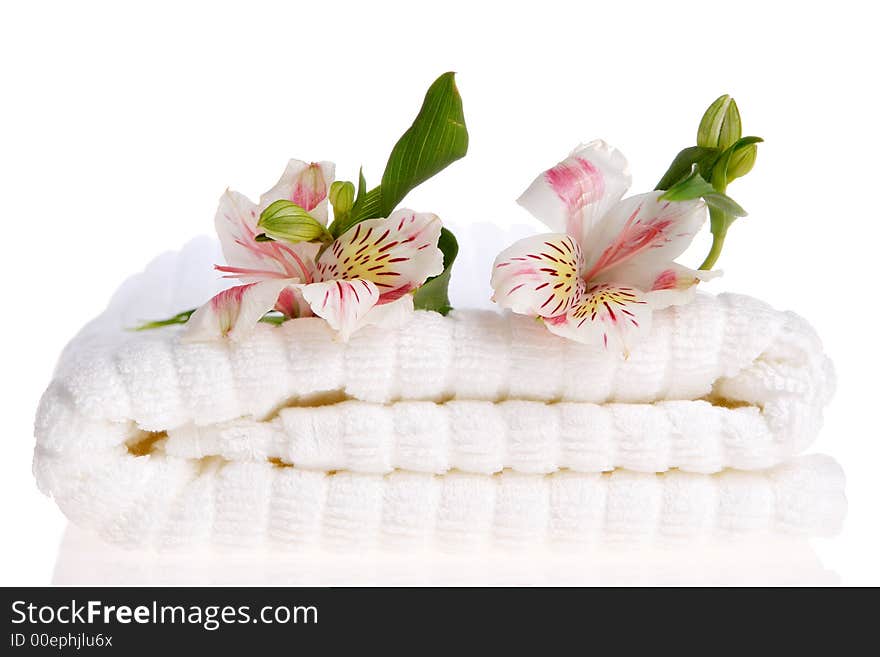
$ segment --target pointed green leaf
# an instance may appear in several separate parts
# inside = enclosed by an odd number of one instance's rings
[[[454,73],[449,72],[440,76],[429,88],[417,117],[392,150],[380,185],[368,191],[362,172],[359,176],[358,195],[349,216],[342,221],[334,221],[331,231],[334,236],[342,235],[360,221],[371,218],[388,216],[409,191],[466,154],[468,146],[468,135],[464,120],[461,98],[455,85]]]
[[[335,221],[331,227],[331,232],[335,238],[346,232],[359,222],[371,218],[383,217],[381,206],[381,187],[376,187],[361,196],[360,200],[356,201],[348,217],[346,217],[339,221]]]
[[[432,85],[426,95],[421,109],[411,126],[399,140],[392,151],[382,177],[381,188],[381,216],[388,216],[409,191],[466,154],[469,140],[464,117],[461,98],[455,84],[453,72],[442,74]]]
[[[740,217],[746,215],[745,211],[732,199],[718,190],[701,176],[695,164],[690,174],[684,179],[662,194],[659,199],[670,201],[685,201],[702,198],[706,201],[707,205],[733,217]]]
[[[697,165],[692,165],[690,173],[683,179],[671,187],[660,196],[660,200],[675,201],[684,201],[696,199],[716,192],[715,188],[701,176],[697,169]]]
[[[425,310],[433,310],[445,316],[452,309],[448,296],[448,287],[451,275],[451,269],[458,252],[458,245],[454,233],[443,227],[439,238],[438,245],[444,256],[444,269],[441,274],[426,281],[421,287],[416,290],[414,297],[414,305],[416,309]]]
[[[177,314],[167,319],[147,322],[128,330],[138,331],[149,330],[174,325],[186,324],[190,318],[198,309],[191,309]],[[289,319],[278,311],[269,311],[258,321],[278,325]]]
[[[358,185],[356,198],[354,203],[360,203],[364,196],[367,192],[366,185],[366,181],[365,177],[363,173],[363,167],[360,166],[358,176]]]
[[[166,319],[146,322],[128,330],[138,331],[149,330],[179,324],[185,324],[196,310],[197,309],[189,309],[191,310],[184,311]]]
[[[661,179],[656,185],[655,190],[667,190],[690,174],[696,164],[699,171],[704,175],[711,170],[711,166],[717,158],[720,153],[719,149],[694,146],[683,149],[678,153]]]
[[[734,218],[747,216],[746,211],[737,203],[731,198],[725,194],[718,192],[715,192],[704,195],[703,198],[709,207],[718,210],[731,217],[730,224]]]

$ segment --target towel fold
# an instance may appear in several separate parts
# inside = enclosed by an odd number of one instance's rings
[[[130,546],[148,545],[164,548],[209,544],[238,547],[320,547],[345,550],[366,548],[451,550],[544,545],[565,547],[618,541],[632,543],[769,533],[824,536],[838,530],[845,508],[842,473],[833,459],[812,455],[769,470],[753,472],[727,471],[711,476],[674,471],[660,475],[617,470],[609,474],[560,472],[550,475],[520,474],[509,470],[495,476],[454,472],[442,476],[401,471],[385,475],[311,471],[259,462],[229,462],[216,458],[199,461],[161,456],[138,457],[120,452],[88,455],[81,460],[53,457],[37,459],[37,477],[73,522],[97,531],[104,539]]]
[[[351,400],[322,406],[287,406],[266,422],[249,417],[202,426],[191,423],[168,432],[162,446],[167,455],[197,459],[216,455],[235,462],[274,459],[308,469],[385,473],[398,469],[441,474],[451,470],[489,474],[508,468],[523,473],[551,473],[561,468],[581,472],[609,471],[616,467],[642,472],[660,472],[675,468],[685,471],[711,473],[727,467],[749,470],[773,466],[798,453],[817,431],[820,409],[788,399],[774,406],[788,405],[789,414],[769,413],[751,405],[728,409],[703,400],[664,401],[651,404],[550,403],[516,400],[498,402],[455,400],[440,404],[422,401],[406,401],[383,405]]]
[[[825,534],[838,526],[845,507],[840,469],[821,456],[780,465],[812,443],[834,386],[833,370],[813,330],[801,319],[743,295],[699,295],[693,303],[656,312],[651,335],[627,357],[555,337],[530,318],[488,311],[458,310],[445,317],[421,310],[397,330],[364,329],[345,344],[318,318],[294,320],[277,327],[262,325],[242,342],[183,343],[178,326],[149,332],[126,332],[119,317],[110,311],[85,328],[66,348],[37,412],[34,468],[38,483],[73,520],[119,543],[173,546],[194,543],[360,544],[479,545],[570,542],[697,535],[754,530]],[[772,469],[753,473],[724,471]],[[140,290],[137,279],[126,288]]]

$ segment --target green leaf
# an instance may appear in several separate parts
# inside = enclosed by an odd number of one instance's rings
[[[288,317],[281,313],[276,311],[270,311],[264,315],[259,321],[265,323],[271,324],[277,326],[283,323],[288,320]]]
[[[184,311],[166,319],[146,322],[129,330],[139,331],[154,329],[177,324],[185,324],[196,310],[197,309],[189,309],[191,310]]]
[[[725,94],[716,99],[707,109],[701,120],[697,135],[697,146],[724,150],[740,138],[742,129],[740,113],[735,102],[729,95]]]
[[[730,224],[734,218],[747,216],[746,211],[737,203],[731,198],[725,194],[719,192],[707,193],[703,197],[710,209],[715,209],[731,217]]]
[[[443,227],[439,238],[438,245],[444,256],[444,269],[442,273],[430,279],[417,289],[414,296],[414,305],[415,309],[436,311],[445,316],[452,309],[448,296],[448,287],[451,275],[451,269],[458,253],[458,245],[454,233]]]
[[[357,195],[354,203],[360,203],[367,191],[366,188],[366,181],[365,177],[363,173],[363,167],[359,167],[358,181]]]
[[[341,220],[334,222],[330,229],[333,236],[338,237],[346,232],[359,222],[371,218],[383,217],[381,209],[381,188],[377,187],[363,194],[360,200],[356,202],[349,215]]]
[[[449,72],[440,76],[428,89],[422,106],[412,125],[396,143],[387,162],[380,185],[366,193],[362,177],[360,181],[358,197],[349,217],[333,226],[333,234],[339,236],[359,222],[371,218],[388,216],[408,192],[466,154],[468,146],[468,136],[463,113],[461,98],[454,81],[454,73]]]
[[[262,229],[266,235],[275,240],[281,240],[292,243],[307,242],[329,238],[326,228],[303,208],[289,200],[281,199],[271,203],[261,214],[256,226]]]
[[[172,317],[162,320],[147,322],[131,329],[135,331],[150,330],[172,325],[185,324],[197,309],[191,309],[177,314]],[[288,319],[285,315],[273,310],[264,315],[259,321],[275,325],[279,325]]]
[[[407,193],[424,181],[432,177],[467,153],[469,138],[465,123],[461,98],[454,81],[454,72],[442,74],[428,89],[421,109],[410,128],[402,136],[393,149],[382,177],[381,188],[381,216],[388,216]]]
[[[689,175],[696,164],[701,173],[705,175],[711,170],[711,166],[715,161],[720,153],[719,149],[695,146],[682,149],[676,156],[663,176],[657,184],[654,190],[666,190]]]
[[[664,192],[659,198],[660,200],[675,201],[685,201],[703,197],[708,194],[716,193],[715,188],[701,176],[697,169],[697,165],[692,165],[690,173],[684,178]]]
[[[660,196],[660,200],[675,201],[686,201],[701,198],[705,200],[708,206],[735,217],[746,216],[746,212],[736,202],[703,178],[697,170],[698,166],[694,165],[689,175]]]

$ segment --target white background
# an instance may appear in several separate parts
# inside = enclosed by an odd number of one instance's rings
[[[469,156],[409,196],[406,204],[456,222],[524,223],[528,216],[513,201],[536,173],[560,160],[579,141],[602,136],[629,156],[637,192],[650,189],[678,149],[692,143],[703,108],[723,91],[737,97],[747,133],[765,137],[755,170],[729,191],[751,214],[733,227],[720,263],[726,274],[711,289],[743,291],[805,316],[817,327],[838,367],[839,388],[816,449],[838,458],[848,477],[849,516],[840,537],[814,542],[819,557],[846,584],[880,584],[880,432],[877,425],[878,159],[877,23],[869,3],[673,2],[649,3],[591,2],[317,2],[163,3],[4,3],[0,13],[0,166],[3,272],[0,397],[5,444],[0,455],[0,584],[48,583],[65,521],[52,502],[37,491],[30,470],[33,413],[60,349],[81,325],[99,312],[117,285],[159,253],[212,230],[216,200],[227,185],[255,197],[273,184],[289,157],[335,160],[339,177],[352,179],[362,163],[371,184],[377,181],[391,146],[416,113],[427,85],[444,70],[456,70],[471,137]],[[456,283],[472,295],[488,294],[486,276]],[[706,245],[700,243],[688,257],[696,266]]]

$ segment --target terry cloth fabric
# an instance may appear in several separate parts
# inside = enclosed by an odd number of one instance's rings
[[[121,543],[171,545],[201,542],[382,543],[397,535],[419,542],[482,544],[530,539],[537,542],[575,541],[753,529],[821,533],[838,525],[844,508],[840,470],[823,460],[800,461],[760,474],[725,472],[713,477],[690,474],[771,467],[802,451],[817,436],[823,408],[833,390],[833,372],[816,335],[803,320],[743,295],[699,295],[694,303],[657,312],[650,337],[635,347],[629,358],[555,337],[530,318],[480,310],[458,310],[447,316],[417,311],[406,325],[394,330],[364,329],[345,344],[318,318],[294,320],[277,327],[262,325],[242,342],[181,343],[179,326],[144,332],[125,331],[118,299],[67,346],[37,412],[34,468],[39,484],[73,520]],[[151,270],[126,284],[125,304],[136,305]]]

